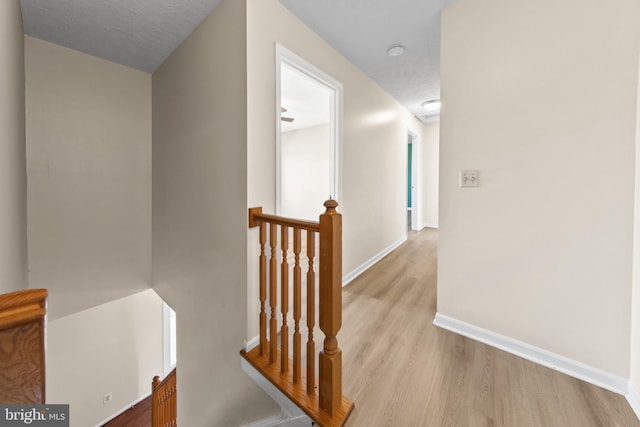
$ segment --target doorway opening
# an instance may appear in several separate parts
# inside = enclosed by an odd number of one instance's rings
[[[163,372],[164,370],[163,378],[167,376],[176,366],[177,360],[177,337],[176,312],[165,302],[163,302],[163,349],[164,353],[163,360]]]
[[[407,176],[406,187],[407,201],[406,205],[407,213],[407,231],[413,230],[417,231],[421,229],[420,218],[420,210],[421,204],[419,188],[420,180],[420,166],[419,162],[420,154],[420,145],[417,135],[409,131],[407,141]]]
[[[276,49],[276,118],[277,122],[276,149],[276,211],[278,215],[315,221],[323,210],[322,203],[330,197],[340,201],[341,163],[341,142],[342,84],[280,45]]]

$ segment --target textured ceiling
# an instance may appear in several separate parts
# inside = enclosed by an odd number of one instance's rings
[[[219,4],[222,0],[21,0],[21,4],[25,33],[31,36],[141,70],[149,72],[155,71],[164,61]]]
[[[401,103],[423,121],[429,121],[419,104],[439,96],[439,76],[440,10],[455,0],[279,0],[290,10]],[[31,36],[148,72],[153,72],[170,54],[222,0],[21,0],[25,33]],[[396,44],[402,44],[407,48],[402,56],[392,57],[387,55],[388,48]]]
[[[455,0],[321,0],[313,1],[291,0],[280,0],[284,5],[402,104],[423,121],[429,121],[420,105],[424,101],[440,97],[439,59],[440,51],[440,11]],[[397,57],[390,57],[386,51],[395,44],[402,44],[405,48],[404,54]]]

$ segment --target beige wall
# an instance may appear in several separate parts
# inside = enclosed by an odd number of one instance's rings
[[[97,425],[137,400],[149,395],[152,378],[156,375],[162,376],[163,364],[163,332],[162,325],[163,307],[162,300],[151,289],[49,322],[47,326],[47,402],[70,404],[72,427]],[[111,391],[113,398],[111,402],[103,405],[103,396]]]
[[[330,131],[328,123],[289,131],[281,133],[281,172],[282,176],[281,215],[295,218],[299,218],[318,221],[318,215],[323,212],[323,204],[332,192],[330,181]]]
[[[423,125],[423,137],[421,143],[422,191],[422,214],[421,225],[427,227],[438,228],[439,180],[439,160],[440,138],[440,122],[434,122]]]
[[[29,270],[30,287],[49,288],[49,320],[54,319],[114,300],[150,287],[151,281],[151,75],[46,42],[26,37],[27,147]]]
[[[638,84],[638,90],[636,116],[636,129],[635,162],[636,167],[635,176],[635,180],[634,205],[635,209],[634,213],[633,272],[632,295],[631,307],[632,313],[631,336],[631,385],[640,396],[640,169],[640,84]]]
[[[248,206],[263,206],[265,212],[273,212],[275,208],[275,127],[274,115],[275,103],[275,44],[280,43],[344,85],[344,108],[342,188],[343,192],[338,210],[343,214],[343,274],[347,275],[386,248],[402,239],[406,233],[406,181],[407,129],[421,136],[422,127],[418,120],[317,35],[308,28],[276,0],[248,0],[247,56],[248,60]],[[249,280],[250,328],[248,332],[249,338],[257,334],[253,303],[258,300],[256,283],[257,269],[254,256],[257,246],[257,232],[251,229],[249,236],[250,267],[248,271]]]
[[[443,111],[441,118],[440,214],[438,281],[438,312],[627,378],[630,364],[631,289],[635,145],[640,2],[623,0],[614,3],[559,0],[501,2],[497,0],[461,0],[444,11],[441,64]],[[458,188],[459,169],[480,169],[480,188]]]
[[[0,76],[0,294],[26,288],[27,284],[26,178],[25,135],[24,56],[24,39],[19,0],[5,0],[0,3]]]
[[[244,1],[225,0],[164,63],[153,76],[153,213],[154,287],[177,313],[178,359],[178,417],[184,426],[233,426],[274,413],[277,408],[240,369],[239,353],[246,334],[246,281],[247,177],[246,10]]]

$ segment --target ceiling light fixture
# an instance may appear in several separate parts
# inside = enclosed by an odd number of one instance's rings
[[[439,99],[434,99],[436,100],[432,100],[424,102],[421,105],[425,111],[429,114],[435,114],[440,112],[441,104],[441,103]]]
[[[401,55],[403,54],[405,49],[404,46],[400,45],[394,45],[388,49],[388,55],[392,57],[396,57]]]

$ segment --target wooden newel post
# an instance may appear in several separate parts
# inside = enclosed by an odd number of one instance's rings
[[[320,217],[319,226],[319,249],[320,253],[319,292],[319,325],[325,336],[323,348],[319,355],[319,390],[320,408],[332,416],[340,408],[342,401],[342,364],[341,351],[338,346],[337,335],[341,327],[342,317],[342,215],[335,211],[338,204],[335,200],[329,200],[324,203],[326,210]]]
[[[152,427],[158,426],[159,408],[159,395],[156,391],[156,389],[161,382],[160,376],[154,376],[152,382],[152,388],[151,386],[152,394],[152,406],[151,411]]]

